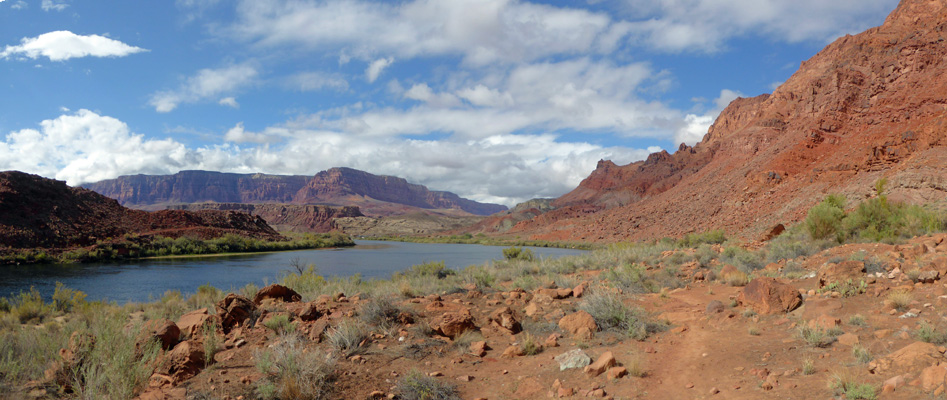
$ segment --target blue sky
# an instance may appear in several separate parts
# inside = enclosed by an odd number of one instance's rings
[[[166,174],[185,169],[310,175],[338,165],[403,177],[437,190],[448,190],[472,199],[509,204],[535,197],[556,197],[574,188],[603,158],[624,164],[644,158],[651,152],[698,142],[721,109],[733,98],[768,93],[820,49],[839,36],[880,25],[898,0],[594,0],[584,1],[442,0],[424,1],[185,0],[154,2],[45,0],[0,0],[0,170],[16,169],[79,184],[130,174]]]

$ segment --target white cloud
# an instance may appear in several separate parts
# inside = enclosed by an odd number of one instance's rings
[[[226,97],[219,100],[218,104],[231,107],[234,108],[239,108],[239,104],[234,97]]]
[[[224,137],[225,141],[236,143],[267,143],[276,142],[280,140],[279,134],[283,133],[284,130],[280,129],[272,129],[267,133],[258,133],[246,131],[242,122],[241,122],[226,132]]]
[[[39,130],[25,129],[8,134],[0,144],[0,170],[20,170],[64,180],[73,185],[110,178],[120,174],[143,173],[166,173],[188,165],[188,152],[185,146],[172,140],[149,140],[140,134],[132,133],[126,124],[114,118],[99,115],[91,111],[83,109],[73,114],[63,115],[53,120],[41,121]]]
[[[28,5],[25,1],[19,0],[17,1],[11,5],[11,9],[18,10],[20,10],[28,8]]]
[[[302,91],[317,91],[325,89],[331,89],[337,91],[344,91],[348,90],[349,85],[347,80],[339,74],[333,74],[309,71],[311,72],[300,72],[289,77],[286,81],[286,86],[291,89]]]
[[[41,4],[41,8],[45,11],[56,11],[60,12],[65,10],[69,6],[66,1],[62,0],[42,0]]]
[[[693,145],[700,141],[706,134],[709,128],[714,122],[722,110],[726,108],[731,102],[737,98],[742,96],[742,94],[725,88],[714,101],[714,106],[701,115],[689,114],[684,117],[684,124],[675,132],[674,139],[675,144],[683,143],[689,145]]]
[[[98,57],[122,57],[132,54],[143,52],[147,50],[133,46],[100,35],[78,35],[68,31],[55,31],[45,33],[33,38],[23,38],[20,45],[14,46],[6,46],[0,54],[0,58],[10,58],[18,55],[34,59],[41,57],[46,57],[53,61],[64,61],[69,59],[89,56]]]
[[[195,76],[188,78],[177,90],[161,91],[153,94],[149,102],[159,112],[170,112],[183,103],[192,103],[216,97],[232,92],[253,82],[258,74],[256,68],[247,64],[239,64],[217,69],[202,69]],[[219,104],[231,105],[221,100]]]
[[[365,71],[367,81],[371,83],[377,80],[382,71],[393,63],[394,59],[390,57],[388,58],[384,58],[373,61]]]
[[[243,0],[238,7],[238,20],[230,30],[235,35],[267,45],[298,44],[313,48],[348,49],[340,59],[350,57],[371,60],[373,54],[390,54],[408,58],[435,55],[462,55],[467,63],[485,65],[494,62],[530,61],[553,55],[583,53],[592,48],[607,48],[601,41],[615,42],[611,19],[605,14],[570,8],[563,8],[509,0],[416,0],[402,3],[355,0],[332,0],[321,2],[304,2],[284,0]]]
[[[760,35],[787,42],[815,41],[826,42],[845,34],[856,33],[881,23],[885,15],[898,4],[898,0],[727,0],[624,0],[630,18],[629,33],[633,41],[645,44],[655,49],[672,52],[684,51],[715,52],[725,47],[728,39],[741,36]]]

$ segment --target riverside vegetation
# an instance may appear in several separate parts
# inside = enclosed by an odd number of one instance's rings
[[[186,236],[171,238],[159,236],[146,238],[129,234],[118,240],[102,241],[92,246],[55,253],[42,250],[22,250],[0,254],[0,264],[59,263],[92,262],[115,261],[129,259],[177,256],[186,256],[295,250],[334,247],[354,246],[354,242],[349,236],[336,232],[322,234],[308,234],[296,235],[283,240],[262,240],[234,234],[228,234],[218,238],[202,239]]]
[[[206,285],[190,296],[170,291],[154,302],[119,304],[86,301],[84,294],[59,285],[51,299],[44,301],[34,289],[0,300],[0,392],[20,397],[109,398],[295,398],[366,398],[390,396],[405,399],[511,398],[583,395],[619,398],[674,398],[721,394],[721,398],[756,398],[774,396],[876,398],[882,390],[908,398],[947,389],[944,352],[938,346],[947,343],[947,326],[935,310],[947,303],[947,289],[936,283],[947,270],[947,238],[944,217],[927,209],[890,202],[882,194],[845,211],[844,199],[832,195],[811,210],[806,220],[767,243],[735,243],[718,231],[650,242],[614,244],[582,255],[551,259],[536,258],[526,249],[506,248],[503,260],[454,271],[437,262],[421,264],[382,280],[322,277],[315,266],[294,262],[273,286],[232,288],[232,296]],[[596,361],[584,369],[571,369],[551,358],[568,350],[590,355]],[[164,344],[155,326],[172,323],[180,332]],[[760,284],[777,289],[778,298],[754,298]]]

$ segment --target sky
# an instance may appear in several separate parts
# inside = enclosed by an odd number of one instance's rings
[[[21,170],[78,185],[130,174],[167,174],[194,169],[230,172],[311,175],[332,167],[350,167],[376,174],[390,175],[480,201],[512,205],[531,198],[559,196],[575,188],[603,158],[621,165],[644,159],[650,153],[698,143],[721,110],[734,98],[769,93],[833,39],[880,25],[898,0],[594,0],[578,1],[454,0],[371,1],[367,0],[186,0],[147,2],[120,0],[0,0],[0,170]]]

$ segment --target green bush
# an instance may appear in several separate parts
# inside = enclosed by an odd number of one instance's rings
[[[366,351],[362,344],[369,336],[367,331],[362,324],[346,320],[328,331],[327,340],[330,345],[339,351],[344,358],[346,358]]]
[[[665,329],[666,325],[649,321],[647,313],[639,307],[630,308],[623,304],[619,296],[604,290],[596,290],[588,295],[584,296],[578,308],[587,312],[593,317],[599,329],[617,331],[637,340],[644,340],[651,334]]]
[[[506,260],[514,260],[533,261],[535,257],[531,249],[513,246],[502,250],[502,254]]]
[[[86,299],[87,295],[83,292],[70,289],[60,282],[56,282],[56,286],[52,298],[54,308],[60,312],[70,312],[76,307],[87,304]]]
[[[805,220],[805,226],[810,235],[814,239],[823,239],[837,237],[842,234],[842,222],[845,216],[844,210],[846,201],[844,197],[839,195],[829,195],[820,203],[810,209]]]
[[[434,277],[438,279],[442,279],[448,276],[455,275],[456,271],[447,268],[445,261],[439,261],[435,262],[428,262],[410,267],[409,269],[398,274],[396,274],[395,278],[404,277]]]
[[[726,233],[722,230],[712,230],[703,233],[687,234],[680,240],[676,243],[678,247],[687,248],[692,248],[697,247],[703,244],[721,244],[727,241]]]
[[[255,352],[256,368],[263,374],[263,378],[257,382],[257,394],[263,400],[286,399],[315,400],[329,398],[331,391],[331,383],[334,377],[334,359],[316,352],[304,351],[305,346],[301,338],[295,334],[285,334],[271,347]]]

